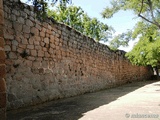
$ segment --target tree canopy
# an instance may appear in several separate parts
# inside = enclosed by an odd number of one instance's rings
[[[81,7],[78,7],[71,5],[67,7],[65,7],[60,5],[54,10],[48,10],[48,15],[54,19],[59,22],[62,22],[68,25],[84,34],[90,37],[95,39],[97,41],[101,40],[106,39],[108,27],[107,25],[101,22],[96,18],[92,18],[87,15],[83,10]]]
[[[55,20],[66,24],[77,30],[86,35],[96,40],[97,41],[103,40],[107,41],[109,36],[111,36],[111,31],[113,31],[113,27],[109,27],[105,24],[101,22],[96,18],[92,18],[87,15],[82,9],[81,7],[77,7],[72,5],[66,5],[72,2],[72,0],[27,0],[30,1],[34,6],[35,10],[38,15],[36,16],[41,19],[41,18],[44,19],[49,16],[50,17],[51,17]],[[56,9],[52,10],[48,9],[48,3],[54,5],[58,2],[60,3],[57,7],[56,5]]]
[[[47,12],[49,2],[53,7],[58,1],[60,4],[60,5],[65,7],[65,5],[70,3],[73,1],[71,0],[28,0],[28,2],[29,2],[34,6],[34,10],[37,14],[37,17],[45,19],[47,16]],[[22,0],[18,0],[20,1]]]
[[[111,3],[111,7],[106,7],[104,11],[102,12],[102,16],[105,18],[110,18],[116,13],[121,10],[132,10],[136,16],[138,16],[140,19],[141,17],[140,22],[144,22],[146,26],[150,25],[154,25],[158,28],[155,29],[160,29],[160,0],[126,0],[112,0]],[[132,38],[132,32],[134,32],[134,28],[133,30],[130,30],[125,33],[120,34],[116,36],[110,42],[110,46],[112,49],[116,49],[121,46],[127,46],[129,41],[135,39],[134,34]],[[139,28],[139,32],[137,32],[137,34],[141,35],[141,31],[143,31],[143,29],[141,29],[141,24],[137,24],[135,28]],[[137,26],[139,25],[139,27]]]
[[[117,12],[121,10],[132,10],[136,16],[137,15],[140,19],[135,26],[134,29],[122,34],[117,36],[110,42],[113,49],[117,49],[120,46],[126,46],[127,44],[130,40],[139,39],[138,43],[133,47],[132,51],[128,52],[126,55],[133,64],[140,65],[151,65],[152,67],[156,67],[160,65],[160,0],[112,0],[111,5],[111,7],[106,7],[104,11],[102,12],[102,16],[105,18],[109,18],[111,17]],[[158,76],[158,71],[157,74]]]
[[[113,16],[114,14],[120,10],[132,10],[134,13],[136,15],[149,23],[156,25],[160,30],[160,27],[160,0],[112,0],[111,3],[111,7],[106,7],[104,11],[102,12],[102,16],[105,18],[109,18]]]
[[[160,35],[159,30],[157,30],[156,26],[152,25],[148,25],[148,26],[142,22],[139,22],[137,25],[137,27],[133,33],[133,37],[135,37],[140,34],[139,33],[141,30],[141,36],[139,36],[139,42],[134,46],[133,50],[127,53],[126,55],[130,60],[133,64],[140,65],[151,65],[153,67],[157,67],[155,66],[160,65]]]

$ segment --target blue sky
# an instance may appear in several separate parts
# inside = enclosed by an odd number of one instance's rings
[[[113,27],[116,31],[117,32],[119,33],[124,32],[128,29],[132,29],[135,24],[137,21],[136,19],[132,19],[136,16],[130,11],[121,11],[115,14],[112,18],[108,19],[103,19],[100,13],[103,11],[106,6],[110,6],[110,1],[112,0],[72,0],[72,4],[78,6],[82,7],[85,12],[91,17],[95,17],[99,19],[101,21],[107,24],[108,25]],[[20,0],[25,2],[28,0]]]
[[[78,6],[82,7],[83,10],[91,17],[95,17],[97,18],[104,23],[105,23],[109,26],[111,26],[116,30],[116,34],[117,34],[127,31],[127,29],[132,29],[135,25],[138,20],[139,19],[135,19],[136,16],[131,12],[133,11],[121,11],[115,14],[114,15],[112,18],[108,19],[103,19],[100,13],[103,11],[106,6],[110,6],[110,1],[112,0],[72,0],[72,4]],[[122,49],[126,51],[132,50],[131,49],[133,46],[134,42],[132,40],[129,44],[130,46],[126,48],[122,47],[119,48]],[[20,0],[23,1],[28,1],[26,0]]]
[[[97,18],[104,23],[105,23],[109,26],[111,26],[116,30],[116,34],[117,34],[127,31],[127,29],[132,29],[135,25],[138,20],[135,15],[134,15],[132,11],[119,11],[118,13],[114,14],[112,18],[108,19],[103,19],[100,13],[103,11],[106,6],[110,6],[110,1],[112,0],[91,0],[93,1],[89,0],[72,0],[72,4],[74,4],[74,5],[82,7],[85,12],[87,12],[90,17],[95,17]],[[129,46],[124,48],[125,47],[120,47],[119,49],[127,51],[130,51],[137,40],[135,41],[131,41],[129,42]]]
[[[81,6],[83,9],[83,10],[87,12],[90,17],[96,17],[101,21],[105,23],[110,26],[113,26],[115,30],[119,33],[124,32],[128,29],[132,29],[135,24],[137,21],[138,20],[132,18],[135,18],[135,15],[133,15],[132,11],[121,11],[115,14],[112,18],[108,19],[104,19],[102,18],[100,13],[103,11],[106,6],[110,6],[110,0],[93,0],[92,2],[89,0],[72,0],[72,3],[77,6]]]

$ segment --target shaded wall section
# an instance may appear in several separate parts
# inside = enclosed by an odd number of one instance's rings
[[[4,36],[6,42],[5,47],[6,56],[7,72],[7,76],[6,80],[7,86],[7,91],[8,101],[7,105],[8,109],[15,109],[21,107],[32,105],[43,102],[61,98],[73,96],[112,87],[123,84],[127,82],[145,79],[149,78],[153,72],[147,67],[143,67],[133,66],[124,56],[125,53],[122,51],[113,52],[106,46],[96,42],[92,39],[83,35],[75,30],[63,24],[55,22],[49,19],[44,22],[41,22],[37,19],[32,7],[23,4],[17,3],[12,0],[4,0],[5,19],[5,23]]]
[[[4,19],[3,4],[3,0],[0,0],[0,120],[5,120],[6,118],[6,112],[5,114],[6,108],[6,89],[5,76],[6,72],[5,71],[5,58],[4,43],[5,45],[4,38],[3,30],[4,28]]]

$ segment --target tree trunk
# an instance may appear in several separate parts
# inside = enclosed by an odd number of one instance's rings
[[[159,79],[159,73],[157,65],[155,68],[157,79]]]

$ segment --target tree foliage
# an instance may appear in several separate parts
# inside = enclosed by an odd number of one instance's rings
[[[133,31],[129,30],[125,33],[119,34],[114,37],[113,36],[111,41],[109,41],[109,47],[113,50],[117,50],[120,46],[127,47],[130,40],[131,40],[132,36],[132,32]]]
[[[134,13],[136,15],[149,23],[156,25],[160,30],[160,27],[160,0],[112,0],[111,3],[111,7],[106,7],[104,11],[102,12],[102,16],[105,18],[109,18],[113,16],[113,14],[114,14],[120,10],[132,10]]]
[[[138,23],[137,27],[134,32],[133,35],[135,37],[140,34],[138,33],[142,28],[143,30],[141,36],[139,36],[140,39],[138,43],[134,46],[133,50],[127,53],[126,55],[130,60],[133,64],[140,65],[152,65],[150,66],[155,67],[159,65],[160,65],[160,36],[159,29],[158,31],[154,25],[150,25],[146,26],[147,25],[142,22]]]
[[[102,16],[105,18],[110,18],[116,13],[121,10],[131,10],[135,13],[134,14],[141,18],[141,21],[142,21],[146,24],[144,26],[154,25],[158,28],[156,29],[160,29],[160,0],[126,0],[112,0],[111,3],[111,7],[106,7],[104,11],[102,12]],[[131,40],[135,40],[133,39],[138,38],[133,35],[132,36],[132,32],[134,32],[134,34],[136,34],[133,29],[133,31],[130,30],[125,33],[120,34],[116,36],[110,42],[110,46],[112,49],[116,49],[121,46],[127,46],[129,41]],[[142,34],[143,30],[141,26],[143,24],[139,24],[142,22],[139,23],[137,24],[138,28],[135,29],[138,29],[139,27],[139,32],[138,30],[136,30],[138,35]]]
[[[104,11],[102,12],[102,16],[105,18],[109,18],[111,17],[117,12],[121,10],[132,10],[136,16],[137,15],[140,19],[141,18],[132,31],[129,31],[120,35],[116,36],[111,42],[111,46],[115,49],[122,45],[125,46],[130,40],[139,39],[139,41],[130,52],[129,51],[126,55],[130,60],[133,64],[140,65],[150,65],[153,67],[159,66],[160,64],[160,0],[112,0],[111,5],[111,7],[106,7]]]
[[[43,18],[44,20],[47,16],[47,12],[48,6],[49,3],[53,5],[53,6],[58,2],[59,2],[61,7],[66,7],[66,4],[68,4],[72,2],[72,0],[28,0],[28,2],[29,2],[34,6],[34,10],[37,14],[38,19],[39,18]]]
[[[68,7],[67,4],[71,3],[73,1],[71,0],[27,0],[30,1],[34,6],[35,12],[37,13],[37,17],[41,19],[41,18],[44,19],[49,16],[53,18],[53,19],[66,24],[74,28],[84,34],[97,40],[97,41],[102,40],[108,41],[107,40],[107,36],[111,35],[112,27],[111,28],[110,26],[108,31],[108,26],[101,22],[96,18],[90,18],[82,9],[82,8],[74,6],[73,5]],[[57,10],[49,10],[48,7],[48,3],[54,5],[58,2],[60,3],[56,9]]]
[[[68,25],[84,34],[92,38],[93,38],[98,41],[104,39],[106,39],[107,32],[106,31],[108,30],[108,26],[105,24],[101,22],[96,18],[92,18],[87,15],[83,10],[81,7],[77,7],[72,5],[65,8],[59,5],[58,7],[57,5],[57,9],[53,10],[48,10],[48,15],[54,19],[60,22],[62,22]]]

